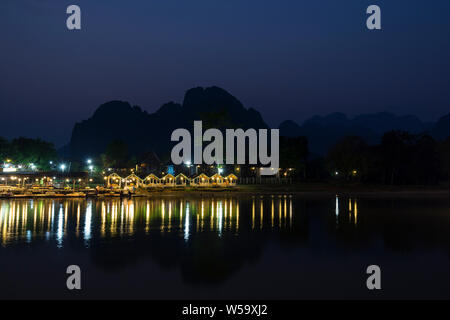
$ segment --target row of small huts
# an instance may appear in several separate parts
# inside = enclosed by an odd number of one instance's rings
[[[235,186],[237,182],[237,176],[233,174],[230,174],[225,177],[217,173],[210,177],[203,173],[195,177],[190,178],[181,173],[175,176],[171,174],[167,174],[163,177],[159,177],[154,174],[151,174],[144,178],[139,177],[134,173],[126,177],[122,177],[116,173],[113,173],[103,178],[106,180],[106,185],[108,188],[113,187],[130,187],[132,186],[145,188],[152,187],[164,187],[187,186],[207,187],[210,186],[220,186],[224,187],[231,186]]]

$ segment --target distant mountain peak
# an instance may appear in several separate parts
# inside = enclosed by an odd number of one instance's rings
[[[185,94],[183,102],[183,107],[191,112],[196,112],[217,111],[226,108],[231,112],[236,112],[241,111],[245,109],[241,102],[227,91],[223,89],[216,86],[202,88],[204,87],[198,87],[190,89]]]
[[[75,157],[83,157],[87,155],[97,155],[103,152],[111,141],[119,138],[127,143],[130,151],[135,154],[140,154],[152,151],[160,155],[166,155],[170,151],[171,145],[170,135],[174,129],[181,128],[191,129],[194,120],[204,120],[204,127],[227,128],[269,128],[263,120],[259,112],[252,108],[246,109],[240,101],[225,90],[215,86],[206,88],[200,87],[192,88],[185,93],[183,105],[174,102],[170,102],[163,105],[155,112],[150,114],[136,106],[132,106],[127,102],[115,100],[100,105],[90,118],[74,125],[70,142],[70,154]]]
[[[280,135],[291,136],[306,136],[309,141],[309,145],[313,153],[323,154],[327,152],[330,147],[340,139],[346,136],[353,135],[359,136],[366,140],[369,144],[378,142],[381,137],[385,132],[393,130],[401,130],[413,133],[420,133],[431,129],[430,125],[421,121],[415,116],[410,115],[400,116],[387,112],[383,112],[368,114],[363,114],[350,118],[343,113],[337,112],[322,116],[314,116],[304,122],[302,126],[292,121],[284,121],[279,125]]]

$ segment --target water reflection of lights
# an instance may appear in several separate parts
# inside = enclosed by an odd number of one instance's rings
[[[255,200],[253,197],[252,204],[252,229],[254,229],[255,223],[254,224],[255,216]]]
[[[149,201],[147,201],[146,206],[146,210],[145,227],[145,231],[148,235],[150,223],[150,206]]]
[[[236,202],[236,233],[239,229],[239,202]]]
[[[100,232],[102,237],[106,236],[105,235],[106,227],[106,209],[107,211],[106,206],[104,202],[102,202],[101,207],[101,227]],[[109,210],[109,205],[108,207],[108,212]]]
[[[282,214],[282,206],[281,199],[278,200],[279,204],[279,214],[278,227],[281,228]]]
[[[289,222],[290,228],[292,228],[293,212],[292,201],[290,198],[289,205],[289,210],[290,224]]]
[[[165,216],[165,203],[163,199],[161,202],[162,221],[161,224],[161,231],[164,232]]]
[[[271,204],[271,226],[273,229],[274,223],[274,201],[272,197]]]
[[[349,222],[351,223],[353,222],[355,226],[358,224],[358,204],[357,199],[355,199],[349,198],[349,203],[348,207],[349,211]]]
[[[210,229],[213,230],[214,228],[214,207],[215,209],[214,203],[214,199],[211,204],[211,209],[210,207],[211,212],[210,217]]]
[[[339,198],[336,194],[335,203],[335,212],[336,226],[340,225],[339,224]]]
[[[218,207],[217,208],[218,214],[217,212],[218,217],[219,231],[219,236],[223,235],[222,234],[223,224],[222,226],[223,216],[223,212],[222,201],[218,201],[217,204]]]
[[[77,238],[79,236],[80,224],[80,220],[81,208],[80,204],[78,204],[77,209],[76,227],[76,234]]]
[[[339,215],[339,200],[338,196],[336,196],[335,203],[335,214],[337,218]]]
[[[56,237],[57,245],[60,249],[62,247],[63,239],[63,209],[61,204],[58,215],[58,223]]]
[[[85,219],[84,230],[84,236],[85,244],[88,245],[91,238],[91,233],[92,213],[92,201],[88,201],[86,209]]]
[[[63,247],[67,234],[71,234],[75,237],[83,240],[86,247],[90,247],[94,237],[104,238],[123,237],[131,237],[139,233],[149,235],[158,229],[164,234],[179,234],[185,241],[189,241],[193,235],[205,231],[215,231],[220,238],[227,232],[238,234],[242,231],[262,229],[267,221],[267,228],[289,228],[293,222],[292,199],[279,196],[278,200],[257,197],[249,202],[227,197],[213,199],[205,198],[196,200],[170,199],[133,199],[129,200],[111,199],[102,201],[86,200],[54,200],[46,199],[30,201],[16,200],[2,201],[0,207],[0,240],[2,245],[23,241],[32,242],[46,239],[55,241],[57,247]],[[268,220],[264,220],[264,205],[270,205]]]
[[[171,230],[171,226],[172,212],[172,202],[169,202],[168,217],[168,228],[169,232]]]
[[[260,229],[262,229],[263,225],[263,218],[264,214],[263,201],[261,201],[260,208]]]
[[[186,205],[186,214],[185,219],[184,234],[184,238],[186,242],[189,238],[189,226],[190,222],[189,211],[189,202],[187,202]],[[181,218],[180,221],[182,220]]]

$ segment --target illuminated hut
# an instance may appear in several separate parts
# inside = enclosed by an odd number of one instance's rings
[[[107,183],[106,184],[109,189],[111,187],[116,188],[121,188],[122,184],[122,177],[115,173],[111,173],[113,174],[108,175],[105,179]]]
[[[193,185],[198,186],[208,186],[210,185],[209,181],[209,177],[203,173],[199,175],[192,180],[193,182],[192,186]]]
[[[219,174],[217,173],[210,177],[210,183],[214,186],[225,186],[225,181],[223,177]]]
[[[152,173],[145,178],[144,183],[146,187],[155,187],[160,185],[161,181],[161,179],[157,177],[157,176]]]
[[[237,182],[238,178],[237,176],[233,174],[229,174],[226,178],[225,176],[225,183],[230,186],[235,186]]]
[[[166,187],[170,187],[175,186],[175,177],[171,174],[167,174],[161,179],[161,183]]]
[[[142,179],[133,173],[125,178],[125,187],[135,187],[139,188],[142,184]]]
[[[185,186],[189,183],[190,179],[185,175],[182,172],[175,177],[176,183],[176,185],[181,186]]]

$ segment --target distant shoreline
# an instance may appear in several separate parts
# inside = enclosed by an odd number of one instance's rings
[[[312,197],[331,196],[349,196],[372,197],[408,197],[415,196],[426,197],[431,196],[446,197],[450,197],[450,188],[447,186],[423,187],[417,186],[377,186],[345,185],[341,186],[322,184],[306,184],[296,185],[243,185],[230,189],[210,190],[212,189],[180,190],[165,190],[157,192],[151,192],[147,195],[142,195],[142,197],[173,196],[214,196],[227,195],[248,196],[261,195],[265,196],[294,195],[299,196],[303,195]]]
[[[135,193],[131,195],[124,195],[108,193],[93,194],[91,189],[89,193],[83,193],[83,190],[77,190],[77,192],[71,193],[65,195],[57,194],[50,195],[40,194],[31,195],[27,194],[3,195],[0,199],[75,199],[92,198],[94,199],[129,198],[177,197],[182,196],[205,197],[238,196],[248,197],[257,196],[288,196],[329,197],[339,196],[348,197],[390,197],[394,198],[405,197],[446,197],[450,198],[450,188],[448,185],[430,186],[393,186],[373,185],[347,184],[307,183],[301,183],[299,184],[279,185],[279,184],[247,185],[239,185],[227,188],[210,188],[163,189],[158,189],[144,190],[140,189]],[[78,191],[82,194],[77,196]]]

